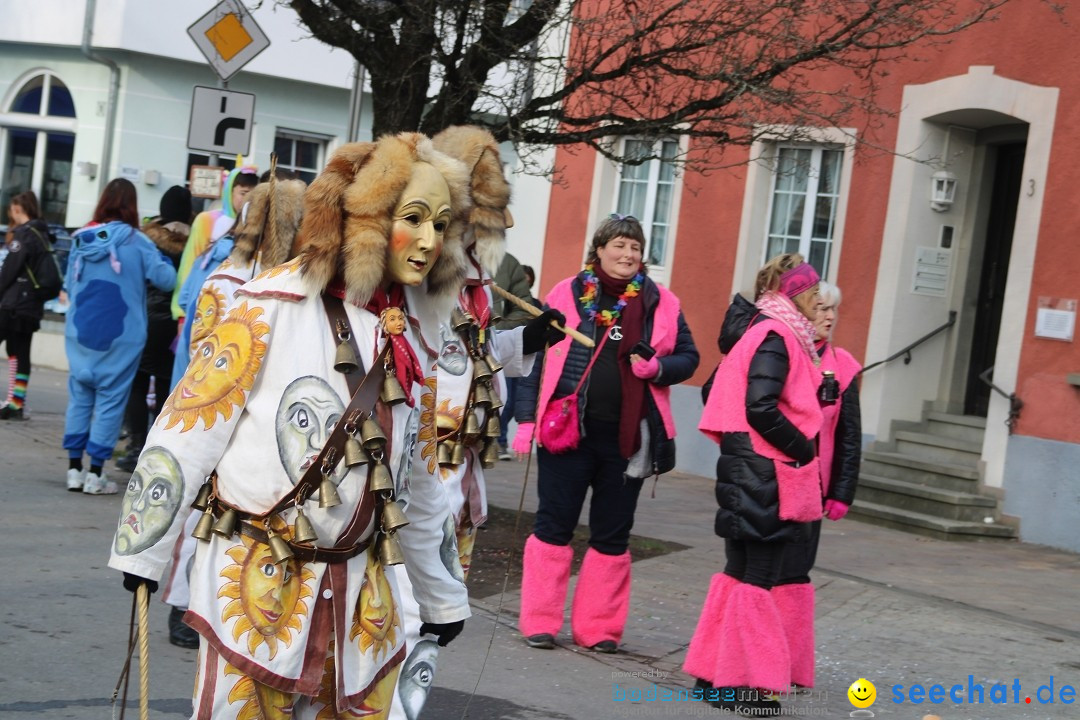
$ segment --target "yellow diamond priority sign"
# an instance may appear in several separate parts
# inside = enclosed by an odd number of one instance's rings
[[[271,43],[240,0],[224,0],[188,28],[188,33],[221,78],[227,80]]]

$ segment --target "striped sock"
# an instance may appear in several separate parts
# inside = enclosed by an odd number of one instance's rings
[[[29,374],[16,373],[10,405],[17,409],[23,409],[25,402],[26,391]]]
[[[10,405],[14,389],[16,378],[18,361],[15,356],[9,356],[8,359],[9,366],[8,389],[8,393],[4,405]]]

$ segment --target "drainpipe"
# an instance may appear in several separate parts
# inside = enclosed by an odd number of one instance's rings
[[[110,71],[110,79],[101,165],[99,173],[99,195],[103,190],[109,179],[109,169],[111,161],[113,139],[116,123],[116,117],[120,80],[120,69],[114,61],[95,52],[91,47],[96,0],[87,0],[86,5],[81,51],[89,60],[106,65]]]

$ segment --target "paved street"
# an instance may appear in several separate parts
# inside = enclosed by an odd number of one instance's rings
[[[1080,556],[1021,543],[946,543],[850,521],[826,523],[815,581],[817,588],[818,688],[784,703],[789,715],[846,719],[853,709],[846,696],[847,687],[862,676],[877,685],[876,717],[914,720],[936,713],[942,720],[1078,718],[1080,707],[1060,702],[1071,699],[1065,686],[1080,689],[1080,612],[1076,597],[1080,582]],[[29,421],[0,424],[0,487],[4,528],[0,591],[0,718],[110,718],[110,697],[126,650],[131,599],[106,561],[121,497],[91,497],[64,490],[65,455],[61,447],[65,374],[40,369],[31,376]],[[614,697],[648,698],[651,690],[687,688],[694,682],[679,671],[711,574],[722,566],[722,543],[711,533],[714,504],[710,479],[674,473],[661,479],[652,500],[648,483],[639,506],[635,534],[683,543],[688,550],[635,563],[632,607],[623,650],[615,656],[597,655],[572,646],[567,626],[555,651],[527,649],[515,630],[518,589],[474,602],[475,615],[462,634],[439,658],[439,673],[424,717],[531,720],[535,718],[720,717],[721,713],[700,702],[616,701]],[[194,670],[194,653],[168,645],[165,624],[168,609],[155,599],[151,608],[151,718],[187,718]],[[525,466],[504,461],[489,477],[491,503],[516,510]],[[929,692],[934,684],[945,686],[945,702],[913,704],[907,694],[914,684]],[[1052,684],[1055,704],[1039,704],[1039,687]],[[1006,685],[1008,704],[993,704],[992,686]],[[946,693],[954,685],[963,704],[953,703]],[[525,508],[535,507],[531,479]],[[984,703],[969,703],[978,693],[982,686]]]

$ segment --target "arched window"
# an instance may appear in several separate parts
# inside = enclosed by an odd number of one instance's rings
[[[20,192],[33,189],[39,199],[43,215],[49,223],[65,223],[72,168],[75,134],[75,108],[72,96],[66,85],[49,70],[33,72],[17,86],[0,118],[0,188],[0,213],[6,223],[9,199]]]

